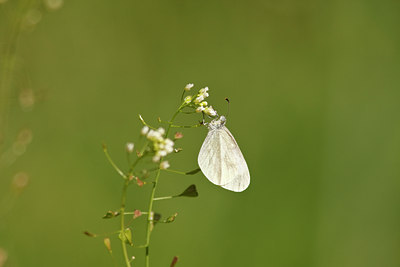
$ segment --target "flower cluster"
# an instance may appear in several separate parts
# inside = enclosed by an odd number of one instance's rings
[[[184,100],[185,104],[190,104],[192,103],[196,109],[196,113],[204,112],[205,114],[213,117],[217,115],[217,113],[213,108],[212,106],[208,106],[208,104],[205,100],[209,95],[208,90],[209,92],[209,90],[208,86],[204,88],[200,89],[197,95],[193,96],[187,96]],[[191,89],[194,85],[193,84],[189,84],[185,87],[185,91],[188,86],[190,86]]]
[[[147,139],[153,142],[153,147],[155,154],[153,157],[153,162],[159,162],[162,156],[163,157],[164,157],[173,152],[173,148],[174,142],[168,138],[164,138],[165,130],[161,127],[156,130],[149,129],[149,127],[145,126],[141,129],[141,133],[147,137]]]

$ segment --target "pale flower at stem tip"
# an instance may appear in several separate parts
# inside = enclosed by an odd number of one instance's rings
[[[206,107],[204,110],[204,113],[210,116],[216,116],[217,114],[217,113],[213,108],[212,106],[208,106],[210,107]]]
[[[146,136],[149,131],[149,127],[148,126],[144,126],[141,130],[141,134],[145,136],[145,134]]]
[[[190,83],[186,85],[184,89],[186,91],[190,91],[190,89],[194,87],[194,84],[192,83]]]
[[[128,153],[132,153],[134,150],[134,143],[129,142],[129,143],[126,144],[126,150]]]

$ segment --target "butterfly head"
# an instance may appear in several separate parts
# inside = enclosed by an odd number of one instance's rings
[[[213,120],[207,125],[210,130],[212,130],[220,128],[224,126],[226,122],[226,120],[225,116],[220,116],[220,117]]]

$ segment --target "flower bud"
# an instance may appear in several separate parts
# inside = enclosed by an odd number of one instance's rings
[[[186,85],[184,89],[186,91],[190,91],[190,89],[194,87],[194,84],[192,83],[190,83]]]
[[[144,126],[141,130],[141,134],[143,135],[147,135],[147,134],[149,131],[149,127],[148,126]]]
[[[174,136],[174,139],[177,139],[175,140],[183,138],[183,134],[180,132],[176,132]]]
[[[134,143],[127,143],[126,146],[126,150],[128,153],[132,153],[134,150]]]
[[[164,170],[169,168],[170,166],[168,161],[162,161],[160,164],[160,169],[163,169]]]
[[[187,105],[188,104],[191,102],[192,98],[192,96],[188,96],[186,97],[185,97],[184,101]]]

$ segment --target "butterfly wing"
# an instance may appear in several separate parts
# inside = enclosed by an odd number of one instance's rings
[[[210,130],[200,150],[198,158],[198,163],[204,175],[213,183],[231,191],[240,192],[246,189],[250,182],[250,174],[245,160],[233,136],[225,126],[219,128]]]

